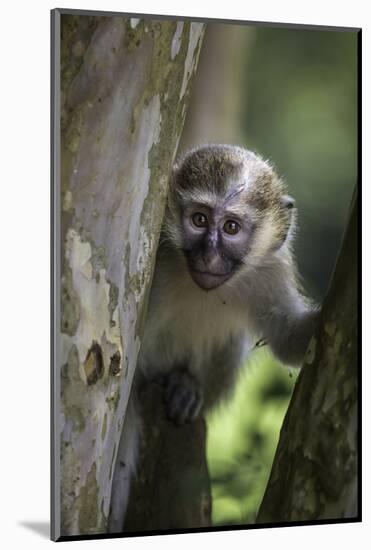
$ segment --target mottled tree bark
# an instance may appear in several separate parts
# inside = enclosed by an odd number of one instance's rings
[[[55,272],[62,280],[61,295],[56,289],[56,300],[60,307],[60,316],[56,307],[56,323],[61,327],[55,338],[56,362],[54,375],[56,392],[54,473],[60,474],[61,483],[54,486],[55,497],[60,504],[60,514],[55,514],[53,536],[104,533],[107,527],[113,469],[139,347],[167,188],[168,176],[180,136],[189,97],[189,84],[195,69],[203,31],[203,24],[131,19],[122,17],[72,16],[57,10],[54,16],[56,40],[60,35],[60,91],[55,100],[55,137],[61,139],[60,173],[56,159],[56,197],[60,197],[61,212],[56,219],[61,231],[60,270]],[[59,74],[56,60],[57,92]]]
[[[332,281],[323,307],[320,325],[309,346],[305,363],[300,374],[282,429],[270,477],[257,518],[257,522],[282,522],[347,518],[356,518],[358,513],[357,444],[357,371],[358,367],[357,356],[357,199],[356,192],[352,202],[350,218]]]

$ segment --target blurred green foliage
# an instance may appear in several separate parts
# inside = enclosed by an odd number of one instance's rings
[[[241,371],[237,389],[232,401],[224,404],[208,417],[208,442],[207,453],[212,485],[213,521],[214,525],[240,524],[253,523],[268,479],[280,429],[298,372],[290,370],[278,364],[266,349],[261,349],[252,352],[249,362]]]
[[[309,294],[321,301],[325,293],[339,248],[353,188],[356,182],[356,150],[357,138],[356,115],[356,83],[357,77],[356,34],[351,32],[300,30],[258,27],[255,32],[255,40],[249,46],[244,64],[246,99],[243,108],[242,126],[246,146],[272,161],[298,203],[299,229],[295,245],[299,268]],[[279,365],[264,349],[254,351],[248,367],[242,373],[233,400],[214,413],[208,420],[208,457],[212,483],[213,505],[213,522],[217,525],[253,523],[269,476],[282,422],[290,399],[297,372],[290,379],[290,370]]]

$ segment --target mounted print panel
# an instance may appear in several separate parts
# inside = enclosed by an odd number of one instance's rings
[[[53,255],[52,282],[52,539],[63,540],[354,521],[360,521],[359,419],[357,337],[358,315],[358,158],[357,121],[359,29],[320,27],[58,9],[52,11],[52,185]]]

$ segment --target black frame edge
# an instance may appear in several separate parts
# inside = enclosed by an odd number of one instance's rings
[[[50,313],[51,349],[50,365],[51,373],[50,404],[50,441],[51,445],[50,460],[51,483],[50,488],[50,539],[56,541],[60,539],[60,472],[59,463],[60,449],[57,425],[59,420],[59,379],[57,375],[58,354],[57,328],[59,324],[59,295],[60,291],[59,284],[60,278],[59,239],[60,235],[59,212],[59,157],[60,153],[59,144],[59,100],[60,78],[60,9],[55,9],[50,12],[51,21],[50,36],[50,88],[51,92],[50,111],[50,135],[51,139],[50,148],[50,194],[51,206],[50,217],[51,231],[50,248],[51,260],[50,281],[51,303]]]

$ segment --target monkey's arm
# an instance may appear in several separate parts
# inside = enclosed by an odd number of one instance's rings
[[[276,273],[277,277],[270,286],[270,290],[261,299],[261,305],[258,317],[261,331],[275,356],[282,362],[291,366],[298,367],[302,365],[308,345],[317,323],[320,310],[299,292],[294,275],[286,269]]]

